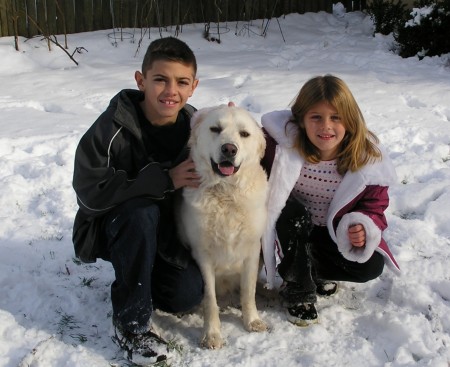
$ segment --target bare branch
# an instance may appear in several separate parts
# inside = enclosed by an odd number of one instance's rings
[[[45,39],[47,40],[48,44],[53,43],[66,53],[69,58],[78,66],[79,65],[77,61],[73,58],[73,54],[71,55],[67,50],[67,49],[62,46],[58,41],[56,35],[52,35],[46,34],[34,19],[28,15],[28,18],[36,27],[42,34]],[[75,52],[82,53],[80,52],[79,51],[80,47],[77,47],[74,52],[75,54]],[[49,50],[51,51],[50,47],[49,45]]]

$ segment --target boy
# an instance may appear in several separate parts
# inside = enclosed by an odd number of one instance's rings
[[[173,192],[185,186],[197,187],[199,182],[193,162],[187,156],[185,147],[190,133],[190,118],[195,109],[186,103],[198,85],[196,59],[192,51],[184,42],[172,37],[154,40],[149,46],[142,64],[142,72],[135,71],[135,79],[139,90],[122,90],[111,101],[109,106],[82,137],[76,150],[73,183],[79,207],[74,223],[73,240],[76,254],[83,262],[93,262],[100,258],[111,262],[115,271],[115,280],[111,287],[111,297],[113,310],[114,340],[126,353],[128,359],[137,365],[167,360],[168,343],[151,331],[151,316],[153,309],[158,308],[168,312],[184,312],[200,303],[203,295],[203,282],[198,267],[187,250],[179,242],[175,231],[173,215]]]

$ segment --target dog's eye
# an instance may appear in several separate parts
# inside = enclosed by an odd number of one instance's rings
[[[240,131],[240,136],[244,138],[246,138],[250,136],[250,135],[251,134],[246,131]]]
[[[210,131],[214,133],[220,134],[222,130],[221,127],[213,126],[214,127],[210,127]]]

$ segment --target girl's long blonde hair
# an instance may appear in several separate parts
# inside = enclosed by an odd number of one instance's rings
[[[340,174],[345,174],[348,170],[352,171],[356,171],[368,163],[381,159],[381,153],[379,149],[376,145],[379,141],[375,134],[368,130],[364,118],[360,109],[350,90],[344,81],[332,75],[326,75],[313,78],[306,82],[291,105],[291,109],[293,116],[293,120],[289,122],[298,126],[298,135],[295,141],[295,147],[306,160],[311,163],[318,163],[321,159],[319,150],[311,143],[307,136],[304,124],[304,118],[306,114],[315,104],[326,101],[335,108],[340,116],[346,131],[344,138],[340,145],[337,157],[337,169]]]

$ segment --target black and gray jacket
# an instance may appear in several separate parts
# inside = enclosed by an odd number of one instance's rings
[[[76,255],[84,262],[96,262],[102,239],[100,234],[101,218],[112,209],[118,205],[135,198],[146,198],[165,208],[171,208],[172,198],[174,190],[173,184],[168,174],[169,167],[158,162],[148,155],[143,139],[135,102],[144,99],[143,93],[137,90],[121,90],[111,101],[108,107],[81,138],[75,156],[73,187],[76,193],[79,209],[75,218],[73,230],[73,241]],[[178,259],[178,249],[167,249],[169,244],[158,244],[158,252],[167,260],[182,267],[186,259]],[[168,218],[161,217],[160,231],[174,233],[173,214]],[[185,105],[177,119],[183,119],[183,123],[190,124],[190,118],[195,110],[191,105]],[[170,166],[174,166],[187,157],[186,148]],[[168,214],[171,209],[163,211]]]

